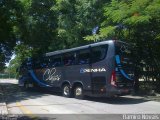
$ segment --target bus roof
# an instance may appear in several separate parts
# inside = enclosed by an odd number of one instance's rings
[[[104,41],[90,44],[82,46],[69,49],[59,50],[53,52],[49,52],[45,54],[45,56],[49,56],[61,54],[68,52],[70,52],[78,50],[87,48],[91,46],[96,46],[106,44],[111,44],[116,40],[106,40],[108,41]],[[121,41],[116,41],[117,42],[119,42],[126,43]]]

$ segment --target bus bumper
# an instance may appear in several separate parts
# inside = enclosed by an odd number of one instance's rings
[[[130,88],[121,89],[119,88],[109,88],[111,89],[106,89],[106,91],[104,92],[97,92],[99,93],[95,92],[94,93],[91,91],[85,91],[85,95],[87,96],[96,97],[112,97],[119,96],[128,95],[132,93],[133,93],[134,90]]]
[[[128,95],[132,93],[133,93],[134,90],[131,88],[112,88],[108,90],[106,90],[106,95],[110,97],[115,96],[119,96]]]

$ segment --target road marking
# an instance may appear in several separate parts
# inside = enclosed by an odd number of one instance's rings
[[[19,103],[21,102],[16,102],[16,105],[21,109],[24,114],[27,114],[27,116],[33,119],[37,119],[38,117],[34,115],[33,114],[33,113],[21,104]]]

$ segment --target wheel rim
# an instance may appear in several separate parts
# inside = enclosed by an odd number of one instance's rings
[[[64,89],[64,95],[68,96],[70,91],[68,86],[65,86]]]
[[[79,96],[82,95],[82,88],[78,88],[80,87],[76,88],[75,94],[77,95],[75,96]]]

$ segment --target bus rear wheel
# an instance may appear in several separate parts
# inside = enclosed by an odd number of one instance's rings
[[[63,84],[62,91],[62,95],[65,97],[71,97],[71,92],[70,85],[69,84],[65,84],[64,86]]]
[[[74,90],[74,95],[76,99],[83,99],[84,97],[83,91],[83,87],[81,86],[76,86]]]

